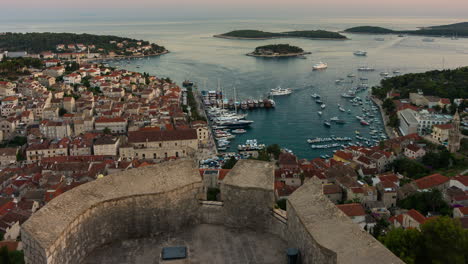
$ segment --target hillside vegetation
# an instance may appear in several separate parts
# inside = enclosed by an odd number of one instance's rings
[[[372,91],[374,95],[382,99],[384,99],[387,93],[392,90],[395,92],[400,93],[402,98],[408,98],[410,93],[416,92],[420,89],[426,95],[438,96],[444,98],[448,98],[452,100],[456,98],[468,98],[468,67],[462,67],[462,68],[447,70],[437,70],[420,73],[411,73],[382,80],[380,86],[374,87]]]
[[[115,43],[111,43],[111,41],[120,42],[124,42],[128,43],[123,48],[136,47],[138,46],[137,42],[141,42],[141,45],[151,45],[154,52],[161,52],[166,51],[164,47],[146,41],[114,36],[104,35],[81,34],[67,33],[52,33],[47,32],[43,33],[6,33],[0,36],[0,50],[13,51],[26,51],[29,53],[39,53],[45,51],[50,51],[61,52],[56,50],[56,46],[60,44],[74,44],[95,45],[96,49],[102,49],[107,52],[112,51],[119,51],[121,48],[117,47]]]
[[[271,38],[290,37],[295,37],[317,39],[346,39],[346,37],[336,32],[320,30],[293,31],[276,33],[256,30],[237,30],[215,36],[220,37],[242,38],[257,39]]]
[[[460,23],[445,25],[426,27],[420,29],[414,30],[393,30],[381,27],[371,26],[362,26],[350,28],[345,30],[345,32],[352,33],[357,33],[380,34],[407,34],[411,35],[434,36],[453,36],[468,37],[468,21]]]
[[[255,54],[274,53],[283,54],[298,53],[302,53],[304,50],[301,48],[296,46],[292,46],[288,44],[275,44],[271,45],[268,45],[257,47],[254,52]]]

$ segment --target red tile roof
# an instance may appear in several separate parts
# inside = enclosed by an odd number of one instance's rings
[[[421,224],[425,222],[426,220],[426,218],[418,211],[414,209],[412,209],[405,213],[416,221]]]
[[[449,181],[449,178],[440,174],[434,174],[416,180],[414,181],[418,188],[421,189],[427,189],[435,187]]]
[[[438,124],[433,126],[436,127],[440,129],[447,130],[445,129],[450,129],[452,128],[452,124],[450,123],[446,124]]]
[[[336,206],[347,215],[351,217],[356,216],[363,216],[366,214],[364,209],[362,205],[358,203],[354,203],[350,204],[346,204],[338,205]]]
[[[323,185],[323,194],[327,195],[328,194],[333,194],[342,193],[342,191],[341,187],[335,184],[327,184]]]
[[[459,208],[458,208],[463,215],[468,215],[468,207],[461,207]]]
[[[149,141],[149,142],[158,141],[186,140],[190,140],[197,139],[197,133],[195,129],[182,129],[184,130],[161,131],[133,131],[129,132],[128,139],[128,143],[139,143]]]
[[[451,179],[459,181],[461,183],[465,186],[468,186],[468,175],[466,176],[458,175],[460,176],[457,176]]]
[[[341,151],[337,151],[334,155],[342,159],[347,160],[352,160],[353,156],[352,154],[347,152]]]

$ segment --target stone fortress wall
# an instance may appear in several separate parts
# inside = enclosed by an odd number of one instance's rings
[[[273,209],[275,201],[274,190],[274,164],[260,161],[241,160],[226,177],[221,187],[222,203],[209,203],[200,201],[204,194],[203,183],[195,163],[189,160],[179,160],[122,172],[78,187],[57,197],[36,213],[22,226],[22,237],[26,263],[35,264],[81,263],[90,252],[99,247],[114,241],[155,236],[203,223],[216,224],[237,228],[247,228],[261,232],[269,232],[277,235],[287,242],[288,246],[300,248],[303,263],[404,263],[349,219],[322,194],[320,183],[311,180],[295,192],[288,201],[287,220],[281,221],[274,217]]]

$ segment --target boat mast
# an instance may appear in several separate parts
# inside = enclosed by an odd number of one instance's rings
[[[237,101],[236,92],[236,88],[234,84],[234,104],[236,114],[237,112]]]

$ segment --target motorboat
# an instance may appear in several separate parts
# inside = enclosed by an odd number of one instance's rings
[[[331,123],[327,121],[324,121],[323,125],[324,123],[324,126],[328,127],[331,127]]]
[[[366,56],[367,54],[367,52],[365,51],[361,51],[357,50],[359,51],[355,51],[353,54],[357,56]]]
[[[288,88],[282,89],[284,88],[279,87],[278,88],[272,89],[270,91],[270,96],[279,96],[288,95],[292,93],[292,89]]]
[[[311,95],[311,97],[316,98],[320,98],[321,96],[315,93]]]
[[[238,134],[242,134],[248,132],[244,129],[235,129],[231,131],[231,133]]]
[[[375,69],[371,67],[367,66],[362,66],[358,68],[358,71],[374,71]]]
[[[325,104],[321,104],[320,108],[321,107],[323,109],[327,106]]]
[[[326,63],[320,62],[318,63],[314,65],[313,65],[312,69],[313,67],[313,70],[322,70],[328,68],[328,65]]]
[[[345,112],[346,110],[342,107],[340,105],[339,109],[341,112]]]
[[[322,111],[318,111],[317,114],[321,116],[323,114]]]

